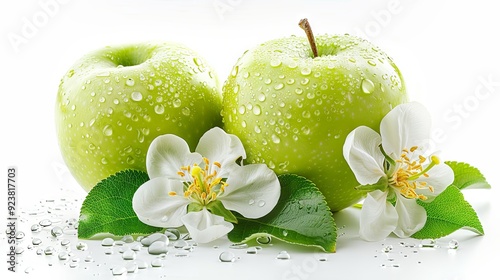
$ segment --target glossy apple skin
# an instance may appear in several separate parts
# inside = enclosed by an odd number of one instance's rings
[[[187,47],[173,43],[144,43],[109,47],[89,53],[76,62],[62,78],[57,96],[55,115],[58,140],[63,159],[74,177],[87,192],[101,180],[124,169],[146,170],[145,158],[149,145],[156,136],[169,133],[175,134],[185,139],[193,151],[202,134],[211,128],[222,124],[220,115],[222,99],[217,77],[206,61]]]
[[[331,36],[325,35],[316,37],[319,56],[312,59],[312,52],[306,38],[292,37],[270,41],[244,53],[237,62],[223,87],[223,120],[226,131],[240,137],[246,149],[248,163],[265,163],[279,174],[292,173],[304,176],[313,181],[323,193],[332,211],[338,211],[359,201],[365,194],[354,189],[358,184],[352,172],[343,158],[342,148],[346,137],[354,128],[364,125],[378,131],[381,119],[395,106],[407,101],[406,89],[400,72],[391,59],[377,47],[367,41],[348,35]]]

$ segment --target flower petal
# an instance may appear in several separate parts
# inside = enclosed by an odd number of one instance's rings
[[[212,162],[217,161],[222,165],[221,172],[219,175],[225,178],[230,171],[227,167],[235,164],[235,161],[240,157],[244,159],[247,157],[242,143],[238,137],[232,134],[228,134],[223,130],[221,128],[215,127],[206,132],[200,139],[198,146],[196,148],[196,152],[199,153]]]
[[[397,226],[394,232],[397,236],[401,238],[405,238],[409,237],[421,229],[422,229],[426,222],[427,218],[427,214],[424,208],[417,204],[416,199],[408,199],[399,194],[396,194],[397,197],[395,206],[398,216]]]
[[[158,177],[150,180],[140,186],[134,194],[132,201],[132,206],[140,221],[151,226],[162,227],[177,227],[182,226],[181,217],[187,213],[187,205],[191,202],[183,196],[183,186],[181,181],[169,179],[165,177]],[[168,194],[175,191],[178,195],[172,196]]]
[[[234,168],[231,173],[226,182],[228,185],[223,193],[218,198],[223,204],[226,209],[238,212],[245,217],[254,219],[259,218],[269,213],[276,205],[280,196],[280,183],[275,173],[264,164],[252,164],[245,166]]]
[[[429,177],[422,176],[415,181],[423,181],[427,183],[427,185],[432,186],[435,192],[431,192],[428,188],[422,189],[417,189],[417,193],[425,195],[428,199],[424,202],[430,202],[443,191],[454,182],[454,173],[452,169],[447,164],[441,163],[430,169],[427,173]]]
[[[431,118],[430,114],[422,104],[414,102],[402,104],[397,106],[392,110],[382,119],[380,127],[383,148],[388,155],[394,158],[399,158],[403,150],[416,146],[426,146],[430,138],[431,124]]]
[[[150,178],[161,177],[167,177],[173,179],[178,179],[181,177],[176,173],[180,171],[180,167],[191,165],[195,163],[200,164],[203,158],[197,153],[191,153],[188,144],[181,138],[172,134],[167,134],[159,136],[153,140],[148,150],[146,159],[147,171]]]
[[[360,222],[360,237],[368,241],[378,241],[385,238],[396,228],[396,224],[398,220],[398,214],[395,209],[387,200],[387,192],[383,192],[379,190],[374,191],[369,193],[365,200],[361,211]]]
[[[381,177],[385,176],[383,165],[384,157],[380,150],[379,146],[381,143],[381,139],[380,135],[370,128],[365,126],[360,126],[351,132],[347,137],[343,147],[343,151],[344,157],[354,174],[358,182],[363,185],[377,183]]]
[[[234,226],[230,223],[225,221],[223,217],[212,214],[205,208],[198,212],[190,212],[182,217],[182,221],[189,232],[190,236],[195,242],[202,243],[208,243],[217,239],[225,235],[232,230]]]

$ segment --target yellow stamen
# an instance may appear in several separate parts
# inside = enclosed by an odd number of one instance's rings
[[[178,194],[174,191],[172,191],[167,194],[170,196],[175,196]]]
[[[185,173],[181,171],[179,171],[176,173],[182,177],[185,177]]]

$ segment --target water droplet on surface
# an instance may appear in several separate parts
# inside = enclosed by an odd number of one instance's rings
[[[134,86],[135,84],[135,83],[134,79],[130,78],[126,80],[126,85],[129,86]]]
[[[63,246],[66,246],[70,244],[70,240],[68,239],[62,239],[60,243],[62,247]]]
[[[260,236],[256,238],[256,242],[262,245],[266,245],[271,243],[272,242],[272,238],[270,236],[266,235],[267,236]]]
[[[163,267],[163,260],[160,258],[155,258],[155,259],[151,261],[151,266],[156,268],[157,267]]]
[[[374,83],[371,80],[367,79],[363,79],[361,84],[361,88],[364,93],[366,94],[370,94],[374,91],[375,87]]]
[[[130,263],[126,265],[127,273],[136,273],[138,270],[138,265],[134,263]]]
[[[168,237],[164,234],[160,233],[154,233],[150,235],[140,240],[140,241],[142,245],[147,247],[151,245],[152,243],[156,241],[160,241],[165,242],[168,246],[169,241]]]
[[[167,253],[168,251],[167,243],[163,241],[154,241],[148,248],[148,253],[153,255],[157,255]]]
[[[437,246],[436,241],[433,239],[425,239],[423,240],[422,240],[419,246],[419,247],[424,248],[436,248]]]
[[[85,262],[90,263],[94,261],[93,257],[91,255],[87,255],[84,260]]]
[[[47,227],[53,224],[52,223],[49,219],[44,219],[40,221],[39,224],[39,225],[43,227]]]
[[[284,84],[283,83],[279,83],[275,85],[274,88],[276,90],[280,90],[284,88]]]
[[[229,248],[234,249],[244,249],[248,248],[248,244],[244,243],[233,243],[235,244],[231,244],[229,247]]]
[[[46,247],[44,251],[43,251],[45,255],[52,255],[55,251],[55,249],[51,246],[47,246],[49,247]]]
[[[144,98],[143,97],[141,92],[132,92],[131,97],[132,100],[136,101],[140,101]]]
[[[146,269],[148,267],[147,263],[143,260],[135,260],[135,262],[137,265],[139,269]]]
[[[159,104],[155,106],[154,110],[156,114],[163,114],[165,110],[164,106],[160,104]]]
[[[277,256],[276,258],[280,260],[289,260],[290,258],[290,256],[288,252],[286,251],[281,251]]]
[[[257,116],[261,114],[261,107],[259,105],[255,105],[253,108],[252,113],[253,111],[254,115],[258,115]]]
[[[286,237],[288,235],[288,231],[287,230],[283,230],[282,233],[282,235]]]
[[[125,260],[135,260],[136,256],[135,250],[134,252],[132,249],[127,249],[129,250],[124,251],[122,255],[122,258]],[[150,246],[149,248],[151,248]]]
[[[251,205],[255,204],[255,200],[254,199],[250,199],[249,201],[249,205]]]
[[[301,69],[301,74],[305,76],[310,75],[311,73],[311,69],[307,67]]]
[[[173,243],[174,248],[178,249],[182,249],[184,247],[188,245],[188,243],[184,240],[179,240]]]
[[[247,249],[246,253],[249,254],[256,254],[258,253],[258,249],[255,247],[251,247]]]
[[[32,244],[36,246],[36,245],[40,245],[42,242],[42,240],[38,238],[34,238],[32,241]]]
[[[121,266],[116,266],[112,268],[112,273],[114,276],[118,276],[127,274],[127,269],[125,267]]]
[[[84,251],[88,249],[88,245],[86,243],[82,242],[78,242],[76,245],[76,249],[80,251]]]
[[[113,134],[113,130],[111,126],[110,125],[106,125],[103,129],[103,134],[106,136],[111,136]]]
[[[382,250],[382,252],[387,253],[391,252],[393,250],[393,246],[391,245],[387,245],[389,246],[385,246]]]
[[[62,235],[63,234],[63,230],[60,227],[56,226],[51,229],[51,235],[54,237],[58,237]]]
[[[451,249],[455,250],[459,248],[459,242],[457,240],[453,239],[451,240],[450,240],[448,244],[448,248]]]
[[[24,232],[20,231],[18,231],[17,233],[16,231],[15,238],[19,240],[19,239],[23,239],[25,236]]]
[[[61,260],[67,260],[69,256],[67,252],[65,251],[63,251],[58,254],[58,259]]]
[[[236,257],[235,257],[234,253],[225,251],[226,252],[222,252],[219,256],[219,260],[222,262],[234,262],[236,261]]]
[[[274,58],[272,59],[271,59],[270,63],[271,67],[278,67],[282,64],[281,60]]]
[[[180,233],[178,229],[172,228],[174,229],[167,229],[165,230],[165,234],[168,238],[168,239],[173,241],[181,239],[180,238]]]
[[[41,227],[40,224],[33,224],[31,227],[31,231],[33,232],[37,232],[41,231]]]

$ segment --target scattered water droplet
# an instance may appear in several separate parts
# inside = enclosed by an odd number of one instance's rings
[[[254,199],[250,199],[249,201],[249,205],[254,205],[255,204],[255,200]]]
[[[16,247],[15,252],[15,254],[22,254],[24,252],[24,248],[22,247]]]
[[[290,258],[290,256],[288,252],[286,251],[281,251],[277,256],[276,258],[280,260],[289,260]]]
[[[179,240],[173,243],[174,248],[178,249],[182,249],[184,247],[188,245],[188,243],[184,240]]]
[[[135,83],[134,79],[130,78],[129,77],[126,81],[126,85],[129,86],[134,86],[135,84]]]
[[[112,268],[112,273],[114,276],[118,276],[127,274],[127,269],[125,267],[121,266],[116,266]]]
[[[168,237],[164,234],[160,233],[154,233],[150,235],[140,240],[140,241],[142,245],[147,247],[151,245],[153,242],[158,241],[162,241],[166,243],[168,246],[169,241]]]
[[[135,260],[136,256],[135,250],[134,252],[132,249],[127,249],[129,250],[124,251],[122,255],[122,258],[125,260]],[[150,246],[149,248],[151,248]]]
[[[424,248],[433,248],[437,247],[436,241],[433,239],[425,239],[423,240],[422,240],[419,246],[419,247]]]
[[[138,260],[140,259],[136,260],[135,261],[135,262],[137,265],[139,269],[146,269],[148,267],[147,263],[143,260]]]
[[[259,250],[255,247],[251,247],[247,249],[246,253],[249,254],[257,254]]]
[[[301,74],[305,76],[310,75],[311,73],[311,69],[307,67],[301,69]]]
[[[63,230],[60,227],[56,226],[51,229],[51,235],[54,237],[58,237],[62,235],[63,234]]]
[[[70,244],[70,240],[68,239],[62,239],[60,243],[62,247],[63,246],[68,246]]]
[[[19,240],[24,238],[25,236],[24,232],[20,231],[17,231],[15,235],[15,238]]]
[[[382,252],[387,253],[391,252],[393,250],[393,246],[392,245],[389,245],[385,246],[382,250]]]
[[[258,98],[258,100],[262,102],[266,100],[266,95],[262,93],[259,93]]]
[[[274,58],[272,59],[271,59],[270,63],[271,67],[278,67],[282,64],[281,60],[277,59],[278,58]]]
[[[271,138],[273,143],[278,144],[282,141],[281,140],[280,137],[275,134],[272,134]]]
[[[44,219],[40,221],[39,224],[39,225],[43,227],[47,227],[53,224],[52,223],[49,219]]]
[[[49,246],[45,248],[44,253],[46,255],[52,255],[55,251],[55,249],[51,246]]]
[[[376,63],[372,60],[368,60],[367,63],[372,66],[376,66]]]
[[[76,245],[76,249],[80,251],[84,251],[88,249],[88,245],[86,243],[82,242],[78,242]]]
[[[261,207],[265,206],[266,202],[264,200],[260,200],[258,203],[258,206]]]
[[[366,94],[370,94],[374,91],[375,87],[374,83],[371,80],[367,79],[363,79],[361,85],[362,91]]]
[[[459,242],[457,240],[453,239],[449,241],[448,246],[449,249],[453,249],[454,250],[459,248]]]
[[[259,105],[255,105],[252,110],[252,113],[253,111],[254,115],[258,115],[257,116],[261,114],[261,107]]]
[[[182,114],[186,116],[188,116],[192,113],[191,112],[190,108],[186,107],[185,106],[182,110]]]
[[[84,260],[86,263],[90,263],[94,261],[93,257],[91,255],[87,255]]]
[[[32,244],[36,246],[36,245],[40,245],[42,242],[42,240],[38,238],[34,238],[32,241]]]
[[[236,261],[236,257],[235,257],[234,253],[225,251],[226,252],[222,252],[219,256],[219,260],[222,262],[234,262]]]
[[[155,258],[155,259],[151,261],[151,266],[156,268],[157,267],[163,267],[163,260],[160,258]]]
[[[181,106],[182,102],[180,99],[176,99],[173,101],[173,105],[175,108],[179,108]]]
[[[286,237],[288,235],[288,231],[287,230],[283,230],[282,233],[282,235]]]
[[[127,268],[127,273],[136,273],[138,270],[138,265],[134,263],[129,263],[128,265],[127,263],[126,270]]]
[[[168,239],[173,241],[181,239],[180,238],[180,233],[178,229],[172,228],[174,229],[167,229],[165,230],[165,234],[168,238]]]
[[[284,88],[284,84],[283,83],[279,83],[275,85],[274,88],[276,90],[280,90]]]
[[[106,125],[103,129],[103,134],[106,136],[111,136],[113,134],[113,130],[111,126],[110,125]]]
[[[144,98],[143,97],[141,92],[132,92],[131,97],[132,100],[136,101],[140,101]]]
[[[33,224],[31,227],[31,231],[33,232],[37,232],[41,231],[41,227],[40,224]]]
[[[266,235],[267,236],[260,236],[256,238],[256,242],[262,245],[266,245],[271,243],[272,242],[272,238],[270,236]]]
[[[148,248],[148,253],[154,255],[164,254],[168,252],[167,243],[163,241],[154,241]]]
[[[234,249],[244,249],[248,248],[248,244],[244,243],[233,243],[235,244],[231,244],[229,247],[229,248]]]
[[[63,251],[58,254],[58,259],[61,260],[67,260],[69,257],[68,253],[65,251]]]

